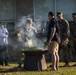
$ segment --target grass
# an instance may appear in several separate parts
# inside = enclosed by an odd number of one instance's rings
[[[59,71],[50,71],[51,68],[49,67],[50,63],[47,63],[47,67],[48,67],[46,71],[26,71],[22,68],[18,68],[18,64],[10,64],[10,66],[0,66],[0,75],[76,75],[76,66],[71,66],[76,63],[72,62],[70,62],[70,67],[63,67],[64,63],[61,62],[59,65],[60,65],[60,67]]]

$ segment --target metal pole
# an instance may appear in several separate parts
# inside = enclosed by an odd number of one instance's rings
[[[33,0],[33,5],[34,17],[34,22],[35,20],[35,0]]]
[[[55,16],[56,18],[56,14],[57,10],[56,12],[57,9],[56,0],[54,0],[54,6]]]

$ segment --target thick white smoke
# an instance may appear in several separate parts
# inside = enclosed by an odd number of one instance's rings
[[[18,31],[19,29],[18,37],[18,41],[25,47],[31,46],[34,47],[38,47],[36,48],[44,50],[45,49],[44,44],[44,43],[46,40],[46,38],[41,35],[43,34],[40,34],[41,32],[42,23],[40,22],[39,22],[35,23],[37,22],[33,23],[31,18],[26,18],[28,17],[23,16],[20,20],[16,27],[17,29]],[[30,24],[29,22],[30,20]],[[43,26],[44,26],[44,25],[43,24]]]

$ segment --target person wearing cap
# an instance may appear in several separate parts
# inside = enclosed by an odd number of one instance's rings
[[[72,42],[73,42],[74,51],[75,55],[74,53],[73,56],[76,57],[76,13],[72,13],[73,20],[70,24],[70,29]],[[76,66],[76,64],[74,65],[72,66]]]
[[[63,12],[59,11],[61,12],[57,12],[58,24],[59,24],[60,34],[61,42],[59,50],[61,50],[63,51],[63,57],[65,64],[64,66],[69,66],[69,55],[68,51],[69,53],[68,48],[69,36],[70,32],[69,28],[69,24],[67,20],[63,18]],[[59,51],[59,52],[60,52],[61,51]]]
[[[0,28],[0,57],[2,61],[1,63],[2,67],[3,65],[8,66],[8,51],[7,47],[8,43],[8,31],[6,27],[5,29],[5,25],[2,24]]]

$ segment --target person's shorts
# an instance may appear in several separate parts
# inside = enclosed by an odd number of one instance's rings
[[[51,54],[58,54],[59,45],[56,41],[52,41],[48,47],[48,52]]]

